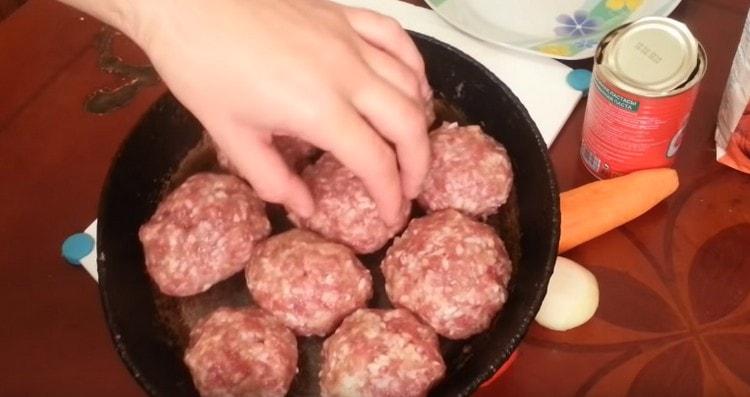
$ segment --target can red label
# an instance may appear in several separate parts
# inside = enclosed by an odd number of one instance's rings
[[[625,92],[604,81],[595,71],[589,93],[582,135],[581,158],[588,169],[598,178],[608,178],[626,174],[636,170],[671,166],[682,141],[683,133],[698,90],[698,84],[678,94],[662,97],[647,97]]]

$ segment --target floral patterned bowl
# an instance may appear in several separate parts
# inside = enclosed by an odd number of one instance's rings
[[[601,38],[608,32],[621,25],[645,16],[666,16],[676,8],[681,0],[542,0],[520,1],[484,0],[425,0],[439,15],[459,29],[476,37],[502,46],[558,59],[580,59],[592,57],[596,46]]]

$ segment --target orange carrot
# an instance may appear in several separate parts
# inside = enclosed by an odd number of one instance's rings
[[[674,192],[679,186],[678,174],[671,168],[658,168],[634,172],[624,176],[593,182],[565,192],[560,195],[561,213],[561,235],[558,252],[562,253],[633,220],[646,212]]]

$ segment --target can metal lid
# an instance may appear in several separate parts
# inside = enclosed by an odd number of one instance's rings
[[[621,29],[613,38],[605,50],[601,65],[604,73],[617,85],[624,85],[624,89],[647,94],[657,94],[666,93],[684,84],[690,78],[699,62],[699,43],[684,24],[669,18],[659,17],[648,17],[639,20]]]

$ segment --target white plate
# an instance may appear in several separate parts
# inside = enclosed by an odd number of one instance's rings
[[[592,57],[599,41],[606,33],[623,24],[645,16],[666,16],[676,8],[681,0],[426,0],[427,4],[446,20],[458,28],[478,38],[514,49],[560,59],[580,59]]]

